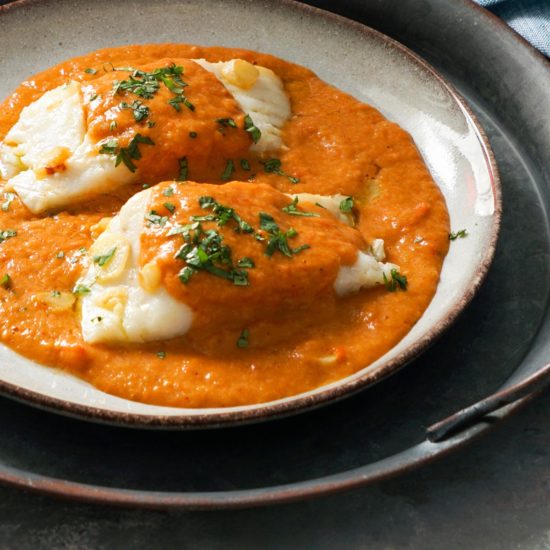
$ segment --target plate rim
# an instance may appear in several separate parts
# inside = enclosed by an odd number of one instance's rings
[[[76,403],[28,389],[0,379],[0,394],[44,410],[87,421],[114,425],[119,427],[176,430],[201,429],[211,429],[262,422],[302,413],[336,402],[374,385],[403,368],[436,342],[453,324],[478,292],[485,279],[493,260],[501,226],[502,210],[502,191],[498,167],[489,141],[481,124],[462,95],[429,63],[402,43],[367,25],[332,12],[295,0],[277,0],[281,5],[328,20],[345,25],[364,35],[372,35],[401,52],[437,80],[469,118],[476,133],[486,159],[494,201],[494,212],[490,217],[491,222],[487,247],[475,273],[471,276],[469,287],[451,306],[446,317],[434,325],[419,339],[412,343],[400,354],[382,364],[374,374],[365,373],[351,380],[342,379],[338,385],[318,388],[313,396],[303,392],[284,401],[278,400],[258,404],[252,409],[230,410],[192,414],[147,414],[109,410],[95,406]],[[16,0],[0,6],[0,17],[11,10],[41,4],[43,0]]]

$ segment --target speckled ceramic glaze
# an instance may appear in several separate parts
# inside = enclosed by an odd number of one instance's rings
[[[446,199],[454,230],[467,228],[469,236],[452,244],[444,265],[437,293],[421,319],[401,342],[377,361],[350,377],[307,393],[265,404],[221,409],[183,409],[153,406],[124,400],[104,393],[73,377],[28,361],[5,347],[0,348],[0,388],[4,393],[69,414],[129,425],[177,427],[212,426],[271,417],[305,409],[342,397],[376,382],[404,365],[424,349],[450,325],[471,299],[483,280],[493,256],[500,221],[500,189],[496,166],[484,135],[463,100],[427,64],[401,45],[371,29],[335,16],[326,16],[309,8],[286,2],[210,1],[174,2],[167,0],[80,3],[67,0],[38,2],[23,0],[0,10],[0,96],[5,97],[26,77],[67,58],[100,48],[128,43],[179,42],[247,48],[269,53],[311,68],[324,80],[376,107],[386,116],[410,132]]]

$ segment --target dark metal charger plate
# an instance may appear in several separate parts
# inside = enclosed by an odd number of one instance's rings
[[[198,432],[150,432],[89,424],[40,411],[4,399],[0,400],[0,480],[55,494],[84,499],[141,506],[222,507],[264,503],[304,497],[363,484],[404,471],[449,452],[480,434],[493,422],[511,413],[522,401],[498,411],[486,420],[437,444],[426,440],[426,427],[497,390],[501,385],[523,379],[550,359],[550,317],[547,304],[550,290],[550,238],[548,224],[550,164],[546,153],[550,148],[550,128],[544,116],[550,100],[550,73],[547,62],[492,17],[466,0],[401,0],[398,11],[393,2],[357,1],[334,7],[327,2],[315,4],[341,11],[399,40],[431,62],[466,96],[488,133],[500,167],[505,207],[501,237],[494,264],[483,288],[461,319],[435,346],[412,365],[377,386],[341,402],[299,416],[253,426]]]

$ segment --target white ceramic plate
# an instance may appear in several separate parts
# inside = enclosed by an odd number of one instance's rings
[[[74,2],[70,0],[22,0],[0,9],[0,97],[6,97],[24,78],[70,57],[101,48],[131,43],[178,42],[246,48],[272,54],[308,67],[329,83],[376,107],[388,118],[396,122],[412,135],[447,202],[453,229],[468,228],[469,237],[449,249],[435,297],[419,321],[401,342],[377,361],[348,378],[303,394],[259,405],[213,409],[185,409],[154,406],[129,401],[106,394],[78,379],[30,361],[0,345],[0,390],[7,395],[68,414],[103,421],[138,426],[184,427],[213,426],[272,417],[320,405],[366,387],[400,368],[423,350],[449,326],[471,299],[482,282],[493,256],[500,222],[500,190],[497,171],[487,140],[465,103],[426,63],[398,43],[366,27],[342,18],[293,2],[223,0],[204,2],[200,0],[153,0]]]

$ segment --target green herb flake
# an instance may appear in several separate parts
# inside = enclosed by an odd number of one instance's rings
[[[116,155],[115,160],[115,167],[122,163],[129,169],[132,173],[136,171],[136,167],[133,161],[141,159],[141,153],[139,149],[139,144],[154,145],[154,142],[148,137],[137,133],[130,141],[127,147],[119,147],[118,141],[115,139],[110,139],[103,143],[99,151],[102,154]]]
[[[219,118],[215,120],[220,126],[224,127],[228,127],[237,128],[237,125],[233,118]]]
[[[65,255],[64,251],[60,251],[56,254],[56,258],[58,259],[62,259],[66,256]]]
[[[7,289],[11,288],[12,284],[12,280],[9,274],[4,274],[0,279],[0,287]]]
[[[228,160],[226,163],[225,169],[224,170],[220,177],[222,181],[227,181],[230,179],[234,169],[234,164],[232,160]]]
[[[189,266],[186,266],[179,272],[178,277],[182,283],[187,284],[189,281],[191,277],[195,272],[196,270]]]
[[[259,128],[255,125],[251,117],[247,114],[244,118],[244,127],[245,131],[249,133],[254,143],[256,143],[260,140],[261,136],[261,132]]]
[[[192,140],[193,139],[197,138],[198,134],[196,133],[198,132],[192,131],[190,133],[189,131],[189,136]]]
[[[319,214],[311,212],[307,212],[298,210],[297,206],[299,201],[298,197],[295,197],[292,202],[292,203],[287,206],[282,208],[283,211],[290,215],[305,217],[319,217]]]
[[[251,258],[247,257],[244,257],[237,261],[237,266],[243,268],[252,268],[256,267],[254,262]]]
[[[8,229],[6,230],[0,230],[0,243],[1,243],[8,239],[16,236],[17,235],[17,231],[12,229]]]
[[[174,195],[174,190],[172,187],[168,187],[163,190],[162,195],[166,197],[170,197]]]
[[[149,128],[153,128],[155,126],[156,122],[154,121],[148,120],[147,123],[147,127]]]
[[[188,177],[188,161],[186,157],[183,157],[179,159],[179,170],[178,181],[186,181]]]
[[[350,213],[352,210],[354,206],[354,200],[352,196],[346,198],[341,201],[339,207],[340,211],[341,211],[345,213]]]
[[[143,183],[145,184],[142,184],[142,188],[144,189],[148,189],[150,186],[151,185],[147,183]]]
[[[148,107],[143,104],[141,100],[135,100],[131,103],[123,102],[120,103],[120,109],[127,109],[131,110],[134,117],[135,121],[139,122],[144,120],[150,115],[150,111]]]
[[[92,291],[91,290],[88,286],[81,284],[77,284],[73,289],[72,293],[78,296],[83,296],[88,294]]]
[[[114,131],[117,127],[117,122],[114,120],[110,122],[109,129],[110,131]]]
[[[464,238],[468,236],[468,233],[466,229],[462,229],[460,230],[455,232],[451,232],[448,236],[449,240],[453,241],[459,238]]]
[[[7,193],[4,193],[5,202],[1,205],[1,210],[5,212],[8,211],[13,201],[15,200],[16,196],[15,194],[10,192],[5,192]]]
[[[101,154],[107,154],[114,155],[117,153],[118,147],[118,141],[115,139],[108,139],[108,140],[102,143],[99,152]]]
[[[159,215],[155,210],[151,210],[145,217],[149,225],[155,225],[164,226],[168,220],[168,217]]]
[[[169,202],[164,202],[163,205],[170,213],[174,213],[176,209],[175,205],[174,204]]]
[[[268,233],[267,244],[264,254],[270,258],[277,250],[287,257],[291,257],[294,255],[311,247],[306,244],[293,249],[289,245],[288,240],[294,237],[299,233],[292,227],[285,232],[282,231],[271,215],[263,212],[259,214],[260,224],[260,229]],[[266,240],[262,236],[259,240]]]
[[[166,357],[166,352],[164,351],[160,351],[156,353],[156,356],[161,359],[165,359]]]
[[[57,290],[53,290],[52,292],[51,290],[51,296],[55,298],[61,296],[61,292]]]
[[[385,273],[383,273],[383,277],[384,283],[388,291],[393,292],[399,289],[406,291],[408,283],[406,276],[399,273],[398,269],[391,269],[391,279],[388,279]]]
[[[97,255],[93,257],[93,262],[97,264],[101,267],[102,267],[108,264],[112,259],[116,251],[117,247],[115,246],[102,255]]]
[[[246,159],[241,159],[240,161],[240,165],[242,169],[246,171],[250,171],[251,169],[251,167],[249,161]]]
[[[282,162],[278,159],[274,158],[266,161],[259,161],[263,164],[265,173],[271,173],[288,178],[291,183],[296,184],[300,182],[299,178],[292,176],[286,173],[282,169]]]
[[[249,330],[247,329],[243,329],[239,337],[236,342],[237,347],[240,348],[247,348],[249,344]]]
[[[170,104],[177,112],[181,112],[181,103],[190,110],[193,111],[195,110],[195,106],[183,95],[178,95],[168,100],[168,104]]]
[[[87,68],[83,70],[86,74],[90,74],[93,75],[97,74],[98,71],[92,68]]]

